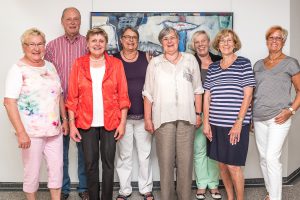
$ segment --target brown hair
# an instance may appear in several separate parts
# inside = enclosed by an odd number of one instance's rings
[[[100,34],[101,35],[105,38],[106,42],[108,42],[108,36],[106,32],[105,33],[104,29],[97,27],[95,27],[89,30],[88,31],[86,35],[86,41],[88,41],[90,37],[96,35]]]
[[[220,31],[219,31],[214,40],[212,44],[212,46],[215,50],[219,51],[219,44],[222,38],[231,34],[233,39],[234,45],[234,52],[238,51],[241,47],[241,42],[238,36],[233,30],[229,29],[224,29]]]
[[[126,26],[128,27],[123,28],[120,35],[121,39],[123,37],[125,32],[128,30],[130,30],[136,34],[139,40],[139,32],[137,31],[138,30],[130,26]]]

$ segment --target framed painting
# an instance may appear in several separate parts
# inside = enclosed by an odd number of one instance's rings
[[[108,53],[112,54],[121,50],[119,39],[119,36],[123,28],[128,26],[135,27],[138,31],[140,36],[139,39],[139,50],[149,52],[155,56],[162,53],[162,47],[158,40],[158,33],[165,27],[173,27],[178,31],[179,37],[179,51],[191,51],[190,44],[193,33],[199,30],[205,30],[210,36],[213,39],[220,30],[226,28],[233,29],[233,12],[211,12],[213,13],[202,12],[160,12],[91,12],[90,21],[90,27],[102,27],[107,33],[109,38],[108,45]]]

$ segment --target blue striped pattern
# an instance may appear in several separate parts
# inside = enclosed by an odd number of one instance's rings
[[[234,62],[231,66],[224,70],[220,66],[220,61],[215,62],[210,65],[208,70],[206,79],[204,85],[204,90],[209,90],[211,94],[211,98],[209,116],[210,123],[216,126],[227,127],[231,127],[235,122],[241,106],[243,99],[244,94],[242,89],[247,86],[255,87],[255,83],[254,74],[251,66],[251,62],[247,59],[239,56]],[[251,116],[251,108],[249,107],[243,123],[244,124],[249,124]]]

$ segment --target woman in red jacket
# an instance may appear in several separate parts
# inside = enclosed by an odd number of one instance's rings
[[[89,30],[86,36],[87,44],[90,53],[77,59],[73,65],[70,76],[68,94],[66,106],[69,113],[70,137],[76,142],[82,142],[86,168],[87,180],[89,196],[90,200],[99,200],[99,146],[100,148],[102,167],[102,189],[101,200],[112,200],[113,189],[114,167],[114,160],[116,144],[117,140],[121,139],[124,134],[126,121],[127,111],[130,105],[127,88],[127,83],[122,63],[119,59],[109,56],[105,51],[107,45],[108,39],[107,33],[101,28],[94,28]],[[98,144],[101,140],[101,145]]]

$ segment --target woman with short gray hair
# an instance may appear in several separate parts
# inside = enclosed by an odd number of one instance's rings
[[[175,199],[174,174],[174,163],[176,164],[177,186],[177,200],[186,200],[191,199],[192,169],[193,169],[193,150],[195,127],[199,127],[201,123],[201,119],[200,115],[201,109],[201,102],[203,90],[200,76],[200,72],[198,64],[194,56],[190,54],[178,51],[179,39],[177,32],[174,28],[168,27],[161,31],[158,38],[162,45],[164,52],[163,54],[152,59],[148,65],[143,93],[144,98],[145,122],[145,129],[150,132],[154,132],[156,139],[156,147],[160,172],[161,200],[166,200]]]

